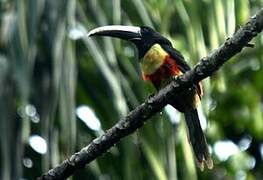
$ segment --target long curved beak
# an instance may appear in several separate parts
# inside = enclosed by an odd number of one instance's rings
[[[125,40],[132,41],[137,40],[141,40],[142,36],[141,35],[141,29],[140,27],[132,26],[113,25],[108,25],[110,26],[104,26],[93,29],[89,32],[87,36],[89,37],[92,36],[105,36],[116,37]]]

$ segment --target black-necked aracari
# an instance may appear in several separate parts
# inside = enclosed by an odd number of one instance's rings
[[[160,89],[166,85],[175,77],[181,75],[190,69],[181,53],[174,48],[169,40],[158,33],[151,28],[143,26],[141,27],[115,25],[106,26],[95,28],[88,33],[88,36],[109,36],[127,40],[135,44],[138,50],[138,54],[142,72],[143,79],[147,81],[151,81],[156,89]],[[213,162],[210,155],[205,137],[201,128],[197,110],[197,105],[200,101],[202,96],[202,88],[200,82],[191,88],[179,94],[170,104],[179,111],[184,113],[188,130],[188,136],[197,160],[197,164],[202,171],[205,163],[210,170],[213,166]]]

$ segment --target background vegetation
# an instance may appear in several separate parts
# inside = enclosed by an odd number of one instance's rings
[[[74,152],[80,149],[113,125],[130,110],[136,107],[149,95],[155,91],[150,84],[142,82],[139,67],[133,47],[129,43],[109,38],[96,38],[75,40],[82,33],[95,27],[111,24],[136,25],[145,25],[153,27],[171,40],[176,48],[181,51],[192,66],[201,58],[216,48],[230,36],[256,12],[263,4],[261,0],[149,0],[77,0],[0,0],[0,154],[0,179],[33,179],[56,165]],[[254,40],[255,48],[247,48],[228,63],[216,74],[204,81],[205,93],[200,113],[215,165],[214,169],[202,172],[196,169],[190,146],[187,141],[184,121],[180,121],[182,117],[168,106],[163,112],[157,115],[142,128],[131,136],[124,139],[107,153],[76,174],[72,179],[89,179],[112,180],[152,179],[263,179],[263,50],[263,35]]]

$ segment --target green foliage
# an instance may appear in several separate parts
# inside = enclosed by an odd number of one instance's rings
[[[0,129],[1,136],[0,149],[1,156],[0,179],[33,179],[53,167],[73,153],[79,150],[114,124],[143,101],[146,97],[154,92],[154,88],[148,83],[142,82],[139,67],[133,47],[129,43],[109,38],[85,38],[75,41],[70,38],[70,33],[74,30],[89,30],[95,27],[111,24],[136,25],[144,25],[151,26],[169,38],[177,49],[181,51],[191,65],[196,64],[199,59],[218,47],[242,25],[263,5],[262,0],[175,0],[150,0],[146,1],[138,0],[65,0],[27,0],[1,0],[0,5]],[[187,140],[184,121],[177,123],[172,122],[167,111],[157,115],[143,127],[131,136],[124,139],[108,152],[74,175],[73,179],[162,179],[262,179],[263,137],[263,67],[263,39],[261,35],[252,42],[256,48],[247,48],[229,62],[218,72],[203,82],[205,93],[201,108],[208,121],[207,136],[215,163],[213,170],[200,171],[196,168],[192,152]],[[82,105],[90,107],[95,113],[101,125],[97,131],[90,129],[76,114],[76,108]],[[222,159],[217,152],[216,143],[225,140],[233,141],[236,149],[229,158]],[[47,153],[40,154],[33,150],[29,140],[35,134],[40,135],[47,142]]]

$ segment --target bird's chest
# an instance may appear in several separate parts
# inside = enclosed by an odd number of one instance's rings
[[[181,73],[177,66],[176,61],[171,58],[170,58],[169,54],[162,49],[160,45],[156,44],[155,43],[148,51],[143,58],[141,64],[143,79],[151,81],[156,88],[162,87],[171,81],[173,76],[179,75]]]
[[[147,52],[144,56],[141,62],[141,65],[142,71],[145,75],[149,75],[152,74],[159,69],[162,65],[167,55],[168,55],[162,48],[159,44],[154,44]]]

